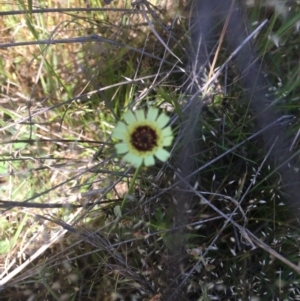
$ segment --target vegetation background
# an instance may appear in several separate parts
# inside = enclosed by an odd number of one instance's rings
[[[141,300],[145,301],[204,300],[300,300],[299,180],[300,20],[300,4],[298,0],[224,1],[228,7],[218,8],[217,2],[156,0],[150,1],[50,0],[1,1],[0,19],[0,115],[0,300]],[[135,170],[117,157],[109,135],[125,110],[155,106],[169,114],[176,139],[171,149],[171,160],[141,170],[132,194],[127,196],[126,208],[121,213],[118,208],[127,193]],[[232,14],[241,21],[234,25],[229,21]],[[243,60],[250,61],[243,70]],[[249,42],[245,39],[253,33]]]

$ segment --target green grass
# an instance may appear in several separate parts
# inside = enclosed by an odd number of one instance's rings
[[[299,270],[299,225],[296,205],[289,202],[290,187],[282,179],[282,160],[273,160],[269,152],[273,146],[265,144],[263,134],[265,130],[258,127],[258,118],[245,95],[235,60],[230,60],[228,66],[210,86],[206,95],[199,94],[195,105],[189,112],[189,101],[195,92],[191,83],[199,90],[217,70],[207,70],[197,79],[191,48],[188,6],[184,8],[184,1],[167,8],[169,1],[156,1],[151,4],[162,5],[160,11],[149,4],[144,9],[152,9],[147,21],[140,12],[141,7],[132,7],[130,1],[114,1],[108,6],[101,1],[90,1],[90,7],[97,10],[64,11],[64,8],[86,8],[86,2],[75,0],[60,4],[52,1],[32,1],[2,2],[2,11],[13,13],[1,16],[0,28],[2,33],[1,44],[15,42],[1,49],[0,66],[0,90],[1,94],[0,123],[0,276],[1,300],[141,300],[145,301],[202,300],[299,300],[300,281]],[[288,19],[269,7],[257,5],[245,8],[250,33],[268,16],[270,20],[253,39],[257,57],[261,62],[261,70],[267,77],[274,102],[268,107],[262,94],[262,112],[277,111],[279,116],[294,115],[281,128],[290,141],[285,147],[292,175],[298,173],[299,87],[299,3],[291,6]],[[165,164],[158,162],[155,166],[141,169],[136,179],[134,170],[117,156],[110,136],[114,127],[127,109],[146,108],[149,104],[169,113],[176,138],[171,149],[171,159]],[[216,68],[221,67],[231,54],[224,43],[216,55]],[[173,37],[164,28],[173,25]],[[57,44],[35,43],[55,39]],[[6,202],[24,202],[23,208]],[[11,11],[28,9],[27,13],[19,14]],[[59,9],[49,12],[46,7]],[[30,44],[16,46],[23,41]]]

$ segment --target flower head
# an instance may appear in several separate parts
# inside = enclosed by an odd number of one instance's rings
[[[163,147],[170,146],[173,140],[173,134],[170,126],[165,127],[169,121],[169,117],[163,113],[159,115],[159,112],[157,108],[150,107],[146,117],[143,110],[138,110],[134,112],[128,110],[123,117],[125,122],[118,122],[111,136],[122,141],[115,145],[118,154],[124,154],[123,159],[137,168],[143,164],[146,166],[150,166],[155,164],[154,156],[162,161],[166,161],[170,155]]]

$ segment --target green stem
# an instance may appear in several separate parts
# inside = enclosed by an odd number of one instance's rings
[[[124,197],[120,207],[121,211],[122,212],[126,204],[127,199],[128,195],[131,195],[134,187],[134,185],[141,169],[141,166],[137,168],[134,174],[130,184],[129,187],[128,191]]]

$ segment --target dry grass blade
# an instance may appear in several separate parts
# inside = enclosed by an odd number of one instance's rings
[[[7,283],[17,275],[23,271],[27,266],[43,254],[52,245],[59,242],[58,241],[67,233],[67,230],[62,229],[55,233],[48,242],[44,244],[32,255],[18,267],[16,268],[5,276],[0,279],[0,290],[4,290],[7,285]],[[73,217],[68,220],[68,223],[72,223],[72,222],[76,216],[80,213],[81,209],[79,209],[74,215]],[[30,240],[21,252],[22,254],[25,250],[27,246],[31,244]],[[44,228],[44,226],[42,226],[37,234],[41,234]],[[36,238],[36,236],[35,235],[32,239],[33,242]]]

